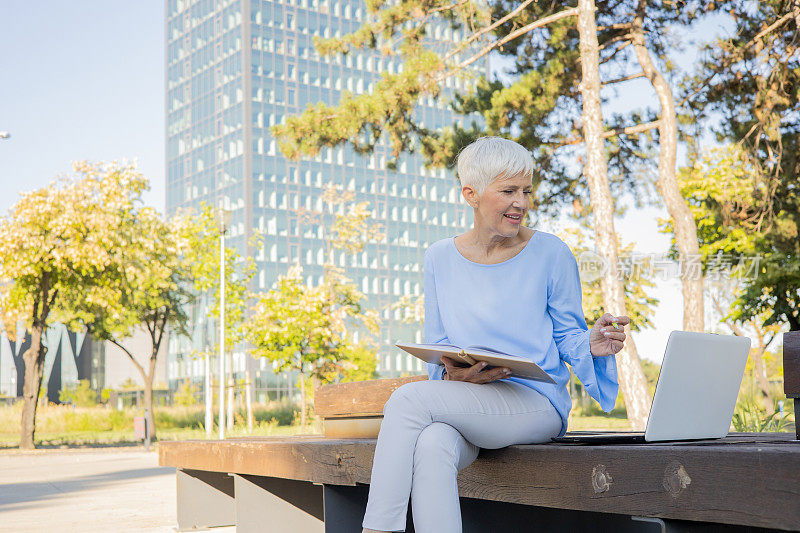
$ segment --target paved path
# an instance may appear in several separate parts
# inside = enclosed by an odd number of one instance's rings
[[[0,532],[46,532],[59,531],[82,532],[174,532],[176,521],[176,485],[174,468],[158,466],[157,454],[136,448],[107,448],[103,449],[61,450],[45,450],[30,452],[6,451],[0,453]]]

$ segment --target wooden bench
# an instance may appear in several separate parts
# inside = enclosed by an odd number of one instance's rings
[[[604,446],[553,444],[514,446],[499,450],[482,450],[477,460],[458,475],[464,533],[519,531],[610,531],[619,532],[800,530],[800,432],[796,441],[791,434],[732,434],[723,440]],[[317,390],[314,410],[325,419],[327,437],[318,435],[278,438],[242,438],[219,441],[159,442],[160,465],[177,467],[179,530],[186,530],[236,524],[239,533],[252,531],[358,533],[365,508],[375,443],[374,438],[330,438],[334,435],[357,430],[368,436],[376,435],[383,403],[404,380],[380,380]],[[800,399],[800,331],[784,341],[786,396]],[[406,531],[414,531],[410,518]]]
[[[507,531],[539,524],[537,531],[719,531],[722,524],[789,530],[800,529],[800,446],[787,434],[741,434],[718,441],[627,446],[542,445],[516,446],[494,451],[482,450],[478,460],[458,475],[465,532]],[[375,441],[371,439],[329,439],[319,436],[283,438],[261,438],[159,443],[160,464],[178,468],[178,524],[180,530],[235,524],[238,531],[321,532],[358,532],[365,507]]]

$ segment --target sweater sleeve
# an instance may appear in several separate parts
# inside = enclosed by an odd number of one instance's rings
[[[553,336],[561,359],[569,363],[589,394],[598,401],[604,412],[613,410],[618,390],[617,366],[614,356],[595,357],[590,353],[589,334],[582,308],[582,294],[577,262],[567,246],[563,245],[556,254],[547,288],[548,312],[553,322]]]
[[[433,261],[430,249],[425,252],[424,267],[424,295],[425,307],[424,330],[424,342],[434,344],[448,344],[449,340],[442,324],[436,290]],[[430,380],[440,380],[443,378],[444,366],[430,363],[426,363],[428,375]]]

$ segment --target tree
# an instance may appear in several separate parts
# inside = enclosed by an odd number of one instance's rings
[[[328,212],[311,210],[302,207],[294,211],[298,224],[301,228],[306,225],[323,225],[324,233],[323,238],[326,250],[326,269],[335,263],[333,254],[335,250],[340,250],[350,254],[360,253],[366,244],[372,242],[379,242],[385,239],[382,225],[374,221],[369,202],[354,202],[355,192],[343,190],[332,183],[328,183],[321,197]]]
[[[342,275],[331,268],[323,284],[313,287],[306,285],[302,277],[302,267],[296,265],[290,268],[287,275],[279,277],[275,288],[260,296],[252,315],[245,324],[245,338],[253,347],[252,354],[257,357],[263,357],[277,364],[277,371],[293,370],[299,372],[301,391],[301,425],[306,425],[306,405],[305,380],[307,376],[323,379],[345,362],[349,351],[358,355],[363,355],[351,348],[348,333],[348,322],[357,321],[373,331],[377,330],[377,323],[372,314],[363,311],[360,303],[365,297]]]
[[[678,124],[673,93],[669,84],[657,67],[647,47],[645,24],[648,0],[639,0],[630,28],[631,41],[643,75],[649,80],[657,95],[661,109],[660,116],[657,121],[659,138],[658,183],[659,190],[671,217],[677,251],[682,264],[687,266],[696,261],[700,254],[695,220],[680,190],[676,176],[676,167]],[[702,276],[687,275],[683,271],[681,278],[684,308],[683,330],[704,332],[704,301],[703,280]]]
[[[73,329],[84,327],[93,338],[113,343],[123,351],[140,374],[144,385],[144,397],[146,416],[151,438],[156,436],[154,421],[152,389],[158,355],[168,328],[185,333],[188,319],[184,308],[193,300],[189,285],[191,281],[190,272],[183,259],[190,243],[184,238],[186,220],[178,218],[166,221],[152,208],[141,207],[140,189],[130,196],[130,202],[106,231],[113,233],[113,248],[102,275],[88,290],[72,286],[63,296],[68,299],[71,316],[67,323]],[[146,366],[139,362],[123,341],[143,327],[150,337],[150,351]],[[138,183],[146,183],[145,179],[130,165],[125,171],[136,178]],[[93,165],[93,172],[102,173],[105,168],[101,165]]]
[[[627,315],[623,285],[616,272],[619,258],[618,245],[613,222],[614,205],[608,183],[606,154],[603,144],[603,128],[600,101],[599,53],[594,1],[578,0],[578,28],[580,35],[580,57],[583,75],[581,84],[582,106],[583,140],[586,146],[586,161],[583,172],[589,186],[598,246],[609,268],[608,274],[601,278],[601,289],[606,310],[615,315]],[[649,411],[649,397],[644,376],[633,339],[629,338],[618,356],[620,384],[628,411],[628,417],[633,427],[644,427]]]
[[[657,30],[670,22],[685,23],[702,14],[701,2],[688,2],[682,10],[668,4],[646,5],[644,1],[578,2],[577,7],[560,3],[494,1],[486,6],[468,1],[452,3],[433,0],[410,0],[399,3],[370,3],[368,21],[352,34],[315,42],[323,55],[345,54],[359,48],[372,48],[403,61],[398,73],[385,73],[368,94],[344,94],[338,105],[317,104],[272,130],[283,153],[291,158],[315,155],[321,147],[349,143],[358,153],[370,152],[385,137],[396,156],[403,152],[421,152],[431,166],[454,165],[457,150],[480,135],[498,135],[515,140],[532,151],[535,159],[536,209],[541,213],[555,213],[565,204],[589,200],[595,205],[597,240],[609,264],[615,264],[617,255],[609,199],[628,192],[644,196],[649,186],[641,171],[651,150],[650,130],[660,130],[659,188],[676,223],[682,259],[688,264],[694,252],[692,220],[678,194],[675,179],[675,116],[672,95],[650,54],[664,58],[666,48]],[[661,103],[661,118],[628,126],[628,120],[639,121],[650,112],[631,113],[629,117],[615,117],[616,126],[605,130],[600,111],[600,88],[647,76]],[[642,425],[646,418],[648,397],[635,346],[631,341],[620,358],[623,394],[642,399],[629,401],[633,424]],[[452,109],[467,117],[480,116],[466,127],[461,121],[437,131],[424,127],[415,108],[422,98],[438,99],[453,96]],[[702,329],[702,280],[684,277],[685,322],[690,329]],[[630,61],[623,49],[633,43],[642,72],[600,82],[599,65],[625,67]],[[492,52],[509,68],[491,80],[479,75],[480,62]],[[440,21],[462,33],[450,43],[430,42],[431,25]],[[605,292],[607,308],[623,313],[621,288],[611,279]],[[478,77],[474,90],[456,94],[446,87],[451,80]],[[584,144],[585,152],[573,147]]]
[[[716,6],[733,18],[737,28],[734,34],[709,44],[705,49],[698,73],[686,80],[683,102],[686,114],[696,121],[711,124],[711,130],[722,143],[735,145],[738,153],[719,157],[724,168],[726,157],[752,172],[738,196],[711,200],[709,212],[720,226],[700,236],[701,242],[716,244],[708,250],[721,249],[726,253],[743,253],[737,247],[748,243],[747,251],[764,257],[761,272],[745,284],[734,306],[735,317],[741,321],[764,316],[763,326],[784,322],[793,330],[800,330],[800,238],[800,190],[796,187],[800,176],[800,56],[800,5],[796,1],[772,0],[757,2],[730,0]],[[714,175],[706,173],[709,180],[704,186],[714,193]],[[741,233],[749,233],[752,239],[740,239]],[[700,162],[710,169],[716,166]]]
[[[343,191],[329,183],[321,197],[329,212],[300,209],[295,211],[298,225],[323,224],[326,251],[325,276],[323,283],[313,288],[303,283],[301,260],[289,270],[288,276],[279,278],[276,288],[260,298],[253,313],[244,326],[246,340],[257,348],[253,353],[281,363],[279,370],[290,369],[299,371],[302,403],[301,422],[305,426],[306,414],[306,373],[315,381],[328,382],[343,380],[371,379],[375,376],[376,361],[374,349],[369,341],[365,340],[355,344],[349,340],[348,328],[361,325],[366,332],[375,332],[379,320],[373,310],[363,310],[360,302],[366,297],[343,275],[343,270],[335,265],[334,254],[336,249],[351,254],[361,252],[367,243],[380,241],[385,238],[382,225],[373,221],[368,202],[353,203],[354,195],[351,191]],[[302,308],[307,300],[317,302],[308,308],[312,321],[323,333],[306,345],[293,337],[302,333],[302,319],[296,322],[291,318],[293,308]],[[298,329],[290,334],[279,327],[282,335],[276,333],[274,321],[285,321]],[[327,317],[314,313],[314,307],[332,315]]]
[[[210,297],[212,304],[209,309],[209,313],[212,318],[219,319],[220,313],[219,291],[220,285],[220,234],[216,219],[216,211],[210,206],[204,205],[198,213],[185,213],[186,222],[183,227],[184,237],[189,243],[183,261],[190,270],[193,287],[197,295],[206,294]],[[233,346],[243,339],[242,327],[249,297],[248,287],[256,271],[255,262],[250,258],[243,260],[235,248],[225,246],[225,292],[226,346]],[[257,239],[249,244],[256,249],[260,243]]]
[[[192,281],[193,292],[197,299],[205,298],[212,303],[208,306],[208,315],[219,322],[221,305],[220,296],[220,231],[217,221],[219,211],[204,204],[198,214],[187,214],[187,222],[184,226],[184,238],[189,242],[184,257],[184,263],[189,270]],[[225,346],[231,348],[244,340],[242,327],[250,296],[248,289],[256,270],[255,262],[251,256],[244,261],[235,248],[226,246],[224,251],[225,271]],[[234,421],[234,406],[233,389],[228,390],[226,423],[228,430],[232,429]],[[232,354],[231,350],[226,350],[226,366],[231,376],[233,375]],[[216,346],[205,346],[209,356],[219,352],[219,338]],[[259,246],[259,239],[255,238],[249,245],[256,250]],[[230,379],[227,386],[232,387],[234,382]],[[227,379],[223,375],[219,379]]]
[[[770,320],[775,310],[766,308],[754,314],[743,312],[743,307],[747,305],[748,288],[764,286],[764,276],[771,280],[780,275],[796,288],[800,282],[800,272],[796,270],[785,271],[765,261],[765,251],[772,247],[773,231],[763,231],[765,221],[773,199],[775,182],[765,181],[758,162],[741,145],[735,144],[708,150],[692,165],[681,169],[679,180],[684,196],[689,199],[691,211],[697,223],[701,257],[709,298],[718,320],[733,334],[755,338],[751,350],[751,358],[755,366],[755,376],[769,412],[773,409],[770,389],[764,357],[767,349],[777,336],[781,325],[778,321]],[[772,223],[783,220],[785,215],[779,214]],[[670,224],[663,223],[667,232]]]
[[[630,329],[637,332],[654,326],[651,319],[658,300],[648,295],[647,291],[656,285],[651,278],[656,273],[650,257],[635,254],[635,243],[630,243],[624,247],[620,245],[619,267],[616,274],[623,282],[626,306],[631,320]],[[580,272],[583,297],[583,305],[588,324],[594,324],[604,313],[604,301],[601,287],[602,271],[594,268],[598,262],[597,254],[588,243],[591,238],[590,228],[585,225],[588,221],[584,220],[581,227],[565,230],[561,237],[577,258]]]
[[[31,344],[23,355],[25,380],[23,390],[23,404],[20,448],[34,449],[35,419],[47,348],[43,342],[44,331],[55,321],[67,322],[73,319],[71,301],[72,295],[86,293],[105,282],[108,266],[114,262],[120,238],[114,231],[122,217],[133,207],[146,182],[128,166],[119,164],[93,165],[84,162],[74,164],[75,177],[58,179],[45,188],[29,193],[24,193],[0,223],[0,272],[3,282],[0,292],[0,305],[9,337],[14,339],[18,320],[31,332]]]

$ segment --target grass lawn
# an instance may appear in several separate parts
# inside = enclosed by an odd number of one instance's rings
[[[92,429],[70,430],[62,427],[57,431],[48,431],[47,428],[37,430],[35,437],[37,448],[51,448],[91,446],[111,446],[140,445],[142,441],[134,439],[134,432],[131,425],[130,429]],[[254,428],[253,432],[248,434],[245,427],[237,426],[231,431],[226,432],[226,437],[263,436],[288,436],[304,434],[321,434],[320,424],[310,424],[302,429],[299,424],[283,425],[261,421]],[[570,430],[604,429],[609,430],[629,430],[627,419],[607,416],[572,416],[569,423]],[[202,427],[170,427],[157,429],[158,440],[164,441],[206,439],[206,434]],[[0,450],[17,448],[19,444],[18,420],[15,425],[4,425],[0,431]],[[216,439],[219,433],[215,427],[212,438]]]
[[[134,440],[133,417],[142,415],[138,410],[130,409],[119,411],[103,407],[77,408],[53,405],[38,409],[37,416],[36,446],[43,448],[94,446],[132,446],[141,444],[140,440]],[[299,426],[293,407],[282,404],[254,405],[256,420],[252,433],[247,433],[242,417],[237,413],[237,424],[233,431],[226,431],[226,437],[263,436],[289,436],[303,434],[321,434],[321,423],[311,423],[304,428]],[[205,439],[206,435],[202,425],[204,413],[202,407],[161,407],[156,410],[157,438],[163,441]],[[574,409],[569,420],[569,431],[594,430],[630,430],[629,425],[623,409],[616,409],[607,415],[592,413],[581,415]],[[0,450],[17,448],[19,444],[20,405],[0,408]],[[790,423],[782,431],[794,431],[794,426]],[[211,438],[216,439],[218,435],[216,427]]]
[[[92,407],[74,407],[63,405],[41,406],[37,411],[35,440],[37,447],[65,447],[135,445],[142,442],[134,439],[133,418],[144,414],[139,410],[130,408],[121,410],[110,409],[102,406]],[[298,424],[294,424],[295,406],[283,403],[274,402],[270,404],[255,405],[253,409],[255,420],[253,432],[248,434],[245,428],[243,413],[236,412],[236,426],[233,431],[227,431],[226,435],[232,437],[251,436],[278,436],[320,432],[311,425],[302,430]],[[202,406],[175,407],[156,407],[155,414],[157,437],[161,440],[185,440],[206,438],[202,423],[205,414]],[[20,441],[21,402],[11,406],[0,407],[0,449],[17,448]],[[215,427],[213,438],[219,435]]]
[[[134,430],[77,431],[46,432],[36,431],[35,438],[37,448],[96,446],[111,446],[140,445],[143,441],[134,439]],[[253,432],[248,434],[244,428],[235,428],[230,432],[226,432],[226,437],[259,436],[288,436],[305,433],[314,433],[314,426],[307,426],[303,432],[299,426],[292,425],[286,426],[275,426],[261,425],[254,428]],[[188,428],[168,428],[157,431],[158,440],[164,441],[206,439],[204,429]],[[0,450],[18,448],[20,439],[19,433],[10,433],[2,432],[0,436]],[[211,438],[217,439],[218,434],[216,428]]]

